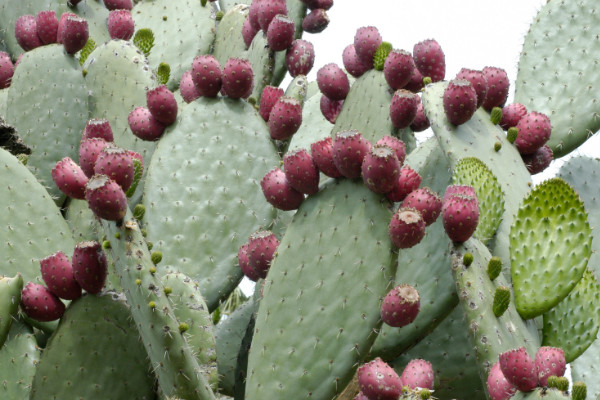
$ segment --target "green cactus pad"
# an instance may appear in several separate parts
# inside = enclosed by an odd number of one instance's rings
[[[65,219],[71,229],[73,238],[78,242],[84,241],[99,240],[98,234],[101,228],[99,223],[85,200],[69,199],[65,214]]]
[[[515,395],[510,398],[510,400],[567,400],[572,398],[566,393],[555,389],[537,388],[530,392],[524,392],[518,391]]]
[[[486,245],[495,233],[499,226],[504,212],[504,194],[500,185],[497,179],[484,162],[477,158],[473,157],[467,157],[459,160],[454,167],[453,183],[459,185],[468,185],[474,188],[478,200],[479,208],[479,221],[474,236],[479,239]]]
[[[598,83],[596,79],[596,61],[600,52],[600,43],[596,38],[596,33],[588,28],[600,25],[600,14],[596,10],[597,4],[594,0],[572,1],[551,0],[547,2],[535,18],[525,39],[520,58],[515,90],[515,101],[524,104],[528,110],[542,112],[550,118],[553,128],[548,144],[553,151],[555,159],[571,152],[584,142],[600,128],[600,120],[597,116],[600,111],[600,106],[597,101]]]
[[[23,288],[23,277],[19,273],[14,277],[4,277],[0,276],[0,349],[7,338],[10,329],[17,314],[17,313],[21,299],[21,292]]]
[[[572,400],[586,400],[587,396],[587,387],[585,383],[583,382],[575,382],[573,383],[572,392]]]
[[[220,0],[218,1],[220,10],[222,10],[226,12],[238,4],[244,4],[249,6],[251,4],[252,0]]]
[[[171,73],[171,69],[169,64],[165,63],[160,63],[158,67],[156,72],[157,76],[157,80],[159,84],[164,85],[162,84],[166,85],[169,80]]]
[[[68,156],[77,162],[81,133],[88,119],[88,91],[81,73],[81,68],[77,60],[65,53],[62,45],[54,44],[36,48],[26,53],[23,57],[13,76],[9,92],[7,108],[7,122],[14,126],[23,140],[33,151],[28,160],[28,165],[41,182],[48,188],[50,194],[57,199],[57,204],[62,204],[66,196],[58,188],[52,180],[51,171],[62,158]]]
[[[85,19],[88,23],[89,37],[93,37],[97,43],[104,43],[111,40],[107,27],[107,22],[109,14],[109,11],[101,1],[91,1],[82,1],[75,7],[70,7],[65,11],[74,13]],[[52,1],[55,3],[64,3],[60,5],[63,7],[65,2]],[[60,15],[57,10],[57,15],[60,20]]]
[[[0,349],[0,379],[0,397],[4,399],[29,399],[31,387],[31,383],[36,372],[36,366],[40,358],[40,350],[37,346],[36,340],[31,327],[20,321],[15,321],[12,325],[6,342]]]
[[[256,311],[258,308],[258,300],[255,295],[254,303],[255,301],[255,312],[252,314],[244,336],[241,342],[239,354],[238,354],[235,372],[234,399],[245,399],[246,385],[248,370],[248,365],[249,353],[253,339],[256,320]]]
[[[377,49],[373,57],[373,61],[374,69],[378,71],[383,71],[385,62],[389,54],[393,48],[392,44],[388,42],[382,42]]]
[[[307,77],[303,75],[298,75],[291,81],[285,91],[284,96],[291,97],[299,101],[303,108],[304,104],[308,97],[308,87],[309,85]],[[303,119],[303,125],[305,122]]]
[[[268,46],[266,36],[261,30],[254,38],[246,54],[243,58],[247,58],[251,64],[254,77],[253,80],[253,89],[251,95],[254,98],[259,101],[265,86],[269,85],[272,79],[274,61],[274,53]]]
[[[600,288],[597,280],[592,271],[586,269],[582,278],[567,297],[543,316],[543,345],[562,348],[565,354],[565,358],[568,364],[578,358],[595,340],[600,327]]]
[[[516,307],[522,317],[528,319],[544,314],[566,297],[582,277],[591,252],[591,230],[587,221],[587,216],[582,202],[577,194],[566,182],[559,178],[553,178],[537,186],[523,202],[514,221],[510,234],[511,256],[511,273]]]
[[[151,29],[147,28],[143,28],[136,31],[134,36],[132,40],[134,45],[147,57],[149,56],[154,45],[155,39],[154,33]]]
[[[320,105],[321,93],[309,97],[304,104],[302,114],[302,123],[298,131],[293,135],[288,148],[288,151],[300,149],[306,149],[310,154],[310,147],[312,143],[325,139],[330,136],[332,125],[323,115],[320,109]],[[327,178],[322,175],[323,179]]]
[[[158,271],[180,271],[198,281],[209,308],[213,310],[237,285],[242,277],[236,258],[240,246],[247,241],[251,233],[270,224],[275,216],[275,211],[265,200],[259,182],[269,170],[279,165],[279,159],[271,142],[265,123],[255,110],[246,102],[224,98],[200,98],[187,106],[180,114],[177,124],[169,127],[160,142],[148,170],[144,200],[148,238],[164,256]]]
[[[238,4],[228,10],[216,28],[216,37],[214,43],[213,55],[223,68],[227,60],[232,57],[239,57],[245,54],[246,48],[242,34],[242,26],[248,14],[248,5],[242,4]]]
[[[502,316],[507,309],[510,303],[511,294],[510,289],[504,286],[496,287],[496,289],[493,300],[492,308],[495,316],[498,317]]]
[[[84,64],[87,58],[97,47],[97,45],[93,38],[89,38],[85,45],[82,49],[80,53],[79,61],[80,65]]]
[[[93,398],[108,394],[114,399],[146,399],[152,397],[154,379],[149,361],[134,324],[124,298],[114,293],[106,293],[99,296],[87,295],[71,303],[61,320],[58,329],[50,339],[43,353],[35,374],[32,387],[31,400],[53,398]]]
[[[331,180],[315,195],[308,197],[300,207],[282,239],[265,282],[263,296],[256,320],[255,333],[249,357],[246,399],[251,400],[270,398],[303,399],[310,395],[316,398],[329,399],[341,392],[352,377],[358,365],[367,355],[381,323],[379,310],[381,299],[391,287],[391,280],[395,273],[396,262],[388,235],[388,226],[392,215],[389,204],[385,199],[368,190],[361,181]]]
[[[0,120],[3,121],[6,117],[7,110],[8,96],[9,89],[5,88],[0,90]]]

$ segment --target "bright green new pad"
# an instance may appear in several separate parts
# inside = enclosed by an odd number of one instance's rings
[[[7,122],[16,128],[21,138],[33,151],[28,160],[28,165],[37,177],[48,189],[50,194],[57,199],[57,204],[61,204],[66,197],[52,181],[51,171],[59,160],[68,156],[77,162],[79,146],[82,131],[88,119],[88,90],[85,84],[78,61],[72,56],[66,54],[62,45],[55,44],[39,47],[25,54],[13,76],[9,92],[7,108]]]
[[[468,185],[474,188],[478,200],[479,210],[479,221],[474,236],[479,239],[485,244],[490,240],[495,233],[501,221],[504,210],[504,194],[497,179],[487,166],[480,159],[473,157],[467,157],[459,160],[454,167],[453,184],[460,185]]]
[[[396,261],[388,234],[388,227],[392,214],[389,203],[382,197],[368,190],[361,181],[344,180],[330,181],[316,194],[307,198],[300,207],[282,239],[265,282],[263,296],[256,320],[255,332],[249,357],[246,399],[304,399],[310,396],[320,399],[330,399],[343,390],[372,345],[381,322],[379,309],[382,299],[391,287],[391,281],[395,273]]]
[[[23,288],[23,277],[18,273],[15,277],[4,277],[0,276],[0,349],[7,338],[8,334],[13,322],[17,315],[17,313],[21,299],[21,292]]]
[[[252,106],[245,102],[226,98],[201,98],[189,104],[181,112],[177,123],[169,127],[160,142],[150,164],[144,193],[145,217],[148,239],[154,243],[154,250],[162,250],[163,260],[158,266],[159,272],[180,271],[197,281],[211,311],[236,287],[243,275],[237,263],[237,252],[253,232],[270,224],[275,217],[275,211],[265,199],[259,183],[266,173],[280,164],[265,123]]]
[[[40,267],[39,260],[60,250],[71,255],[75,245],[69,228],[56,205],[48,193],[31,172],[15,157],[0,147],[0,202],[1,206],[0,219],[0,252],[3,258],[3,262],[0,266],[0,275],[13,276],[20,272],[25,282],[31,281],[40,275]]]
[[[595,340],[600,326],[600,290],[597,279],[592,271],[586,269],[582,278],[566,298],[548,312],[543,315],[543,345],[562,348],[564,350],[567,363],[571,362],[580,356]]]
[[[36,371],[36,366],[40,358],[40,349],[38,348],[32,328],[20,321],[15,321],[10,329],[7,341],[0,349],[0,384],[0,397],[4,399],[29,399],[32,380]]]
[[[571,1],[550,0],[542,7],[533,22],[525,39],[520,58],[515,90],[515,101],[524,104],[529,111],[537,111],[546,114],[550,119],[553,127],[550,139],[547,144],[552,148],[555,158],[561,157],[577,148],[600,128],[600,120],[597,116],[600,111],[600,106],[597,101],[597,94],[599,87],[597,79],[597,61],[600,56],[600,43],[594,30],[589,28],[600,25],[600,15],[597,11],[597,4],[594,0]]]
[[[152,399],[154,380],[150,364],[127,305],[124,296],[108,292],[102,295],[87,295],[71,303],[61,320],[58,328],[50,339],[38,364],[33,382],[31,400],[54,398],[61,399],[91,399],[106,396],[117,399]]]
[[[587,221],[587,216],[582,202],[578,195],[566,182],[559,178],[554,178],[544,182],[536,187],[523,202],[519,209],[510,232],[511,260],[511,273],[517,311],[523,318],[528,319],[544,314],[566,297],[581,278],[591,253],[591,230]]]
[[[213,55],[219,62],[222,69],[227,60],[232,57],[240,57],[246,52],[246,47],[242,35],[242,29],[244,21],[248,14],[248,5],[242,4],[237,4],[226,12],[226,13],[217,26],[216,31],[216,36],[214,44]]]

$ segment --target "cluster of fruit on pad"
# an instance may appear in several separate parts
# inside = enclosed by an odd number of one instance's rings
[[[419,359],[413,359],[406,365],[401,375],[400,375],[390,366],[380,358],[376,359],[359,367],[357,375],[360,391],[354,400],[396,400],[400,398],[414,398],[429,399],[434,388],[434,371],[431,363],[425,360]]]
[[[74,54],[81,50],[88,40],[89,36],[88,22],[84,19],[72,13],[63,13],[58,20],[55,11],[50,10],[39,12],[36,16],[30,15],[23,15],[16,21],[15,28],[15,35],[19,44],[26,52],[41,46],[54,43],[58,43],[63,44],[65,51],[69,54]]]
[[[143,140],[150,141],[155,141],[159,139],[165,131],[166,127],[174,123],[177,117],[178,107],[173,93],[164,84],[146,92],[147,108],[142,106],[136,108],[129,113],[128,120],[129,126],[133,134]]]

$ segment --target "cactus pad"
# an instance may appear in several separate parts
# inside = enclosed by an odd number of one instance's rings
[[[4,345],[0,349],[0,363],[3,367],[0,370],[0,396],[5,399],[29,399],[32,380],[36,371],[36,366],[40,358],[40,350],[37,345],[36,341],[32,328],[23,322],[19,321],[15,321],[10,328],[8,339]]]

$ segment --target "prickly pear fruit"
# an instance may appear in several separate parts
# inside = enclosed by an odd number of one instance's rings
[[[296,38],[286,52],[286,66],[291,76],[295,77],[299,75],[307,75],[313,67],[315,56],[314,46],[308,41]]]
[[[339,178],[343,176],[336,167],[333,158],[333,140],[330,136],[326,138],[311,144],[311,153],[313,160],[319,171],[326,175],[333,178]]]
[[[289,138],[297,132],[302,122],[302,108],[301,104],[297,99],[290,97],[282,96],[273,106],[269,115],[267,125],[268,125],[271,138],[277,140],[284,140]]]
[[[359,392],[353,400],[370,400],[364,393],[360,392]]]
[[[319,171],[310,154],[304,149],[300,149],[286,153],[283,159],[284,167],[284,171],[288,181],[293,188],[302,193],[309,195],[317,193],[319,189],[319,180],[320,178]]]
[[[86,186],[86,200],[94,215],[99,218],[113,221],[117,221],[121,219],[125,216],[127,209],[127,199],[125,194],[120,185],[105,175],[94,175],[88,182]]]
[[[390,118],[395,128],[402,129],[409,127],[413,122],[417,115],[418,106],[420,101],[419,96],[405,89],[400,89],[395,91],[390,104]]]
[[[552,128],[550,120],[545,114],[534,111],[532,111],[523,116],[519,121],[516,127],[518,131],[518,135],[514,143],[520,154],[532,154],[546,143],[550,137]]]
[[[451,185],[446,188],[442,202],[445,203],[452,195],[457,194],[474,197],[476,197],[475,191],[472,186],[464,185]]]
[[[482,71],[462,68],[457,75],[455,79],[460,80],[465,80],[470,81],[472,85],[476,92],[477,98],[477,103],[476,108],[479,108],[483,103],[487,95],[487,80],[485,76]]]
[[[531,391],[538,386],[538,381],[535,363],[527,353],[525,347],[522,347],[504,352],[499,355],[499,360],[500,368],[505,378],[519,390],[525,392]]]
[[[77,16],[70,16],[65,19],[62,35],[61,33],[62,40],[65,50],[68,54],[75,54],[84,47],[89,37],[89,31],[88,24],[86,20]]]
[[[471,82],[464,80],[455,79],[450,82],[444,92],[443,102],[445,114],[450,123],[458,126],[468,121],[473,115],[477,108],[477,94]]]
[[[418,93],[419,92],[424,88],[425,84],[423,80],[424,78],[423,76],[416,66],[415,66],[413,70],[413,72],[409,81],[405,86],[404,89],[408,90],[414,93]]]
[[[133,182],[135,170],[133,161],[128,151],[117,147],[107,147],[101,150],[95,164],[94,169],[95,174],[100,174],[105,175],[120,185],[124,191],[127,191]]]
[[[112,11],[113,10],[121,9],[130,10],[132,9],[133,5],[131,0],[105,0],[104,3],[107,9]]]
[[[419,292],[413,287],[407,284],[403,284],[395,287],[386,295],[382,303],[380,312],[383,322],[392,327],[402,327],[413,322],[419,313],[420,307],[420,299]]]
[[[88,178],[92,177],[94,174],[94,169],[96,161],[101,151],[106,147],[110,146],[114,146],[114,144],[99,138],[92,138],[90,139],[82,139],[80,143],[79,156],[80,167],[85,174]]]
[[[349,81],[347,76],[339,66],[333,63],[328,63],[317,71],[317,83],[321,92],[330,99],[336,101],[345,99],[348,94],[350,87]]]
[[[477,198],[473,196],[458,194],[449,195],[443,202],[442,213],[442,220],[444,228],[449,238],[455,242],[464,242],[470,238],[475,231],[477,227],[479,215],[479,210]]]
[[[178,107],[173,93],[165,85],[161,85],[156,88],[146,92],[147,106],[153,117],[164,125],[170,125],[175,122],[177,115]]]
[[[42,46],[43,44],[37,34],[36,19],[33,15],[24,15],[19,17],[15,23],[15,35],[17,42],[25,51],[29,51],[35,48]]]
[[[247,49],[249,48],[253,40],[256,35],[260,30],[261,29],[255,29],[252,25],[249,17],[244,20],[244,22],[242,28],[242,36]],[[253,1],[252,4],[258,3],[257,2],[257,1]]]
[[[401,166],[404,162],[406,154],[406,146],[404,142],[398,138],[386,135],[377,141],[375,145],[381,145],[386,146],[392,149],[395,153]]]
[[[370,142],[364,138],[360,132],[356,130],[349,130],[336,133],[333,144],[333,161],[338,171],[347,178],[357,178],[361,176],[363,159],[370,150],[371,146]]]
[[[541,346],[537,352],[534,360],[539,386],[547,386],[547,380],[549,376],[555,376],[559,377],[564,376],[566,369],[566,362],[564,352],[562,349],[553,347]]]
[[[386,193],[391,191],[398,184],[398,180],[400,168],[400,164],[394,150],[384,145],[375,145],[368,151],[363,160],[361,168],[362,170],[363,181],[370,190],[376,193]]]
[[[532,154],[526,155],[522,155],[523,161],[528,171],[532,176],[543,171],[549,166],[553,159],[553,152],[549,146],[545,145],[538,149]]]
[[[267,42],[270,48],[274,51],[282,51],[290,47],[294,39],[295,31],[295,24],[287,15],[277,14],[272,20],[267,29]]]
[[[14,73],[14,66],[10,57],[8,53],[0,51],[0,89],[4,89],[9,87]]]
[[[395,246],[402,249],[412,247],[419,243],[424,238],[426,225],[420,213],[416,209],[410,208],[399,208],[394,214],[389,225],[389,235],[392,242]]]
[[[59,251],[40,260],[41,271],[42,277],[48,288],[52,293],[65,300],[73,300],[81,297],[82,291],[80,286],[76,280],[74,274],[73,267],[65,253]]]
[[[368,65],[372,68],[373,64],[373,58],[377,49],[381,44],[383,40],[377,28],[372,26],[358,28],[354,38],[354,44],[356,53],[361,62]]]
[[[252,0],[252,1],[248,9],[248,16],[247,18],[249,22],[253,29],[257,32],[262,29],[261,28],[258,19],[258,13],[260,4],[263,0]]]
[[[433,83],[444,79],[446,66],[445,61],[445,56],[438,42],[433,39],[428,39],[414,45],[413,52],[413,58],[416,66],[424,78],[425,77],[430,77]]]
[[[425,114],[423,105],[419,97],[419,103],[417,107],[417,112],[415,118],[409,127],[415,132],[422,132],[430,127],[430,123],[428,119]]]
[[[40,284],[29,282],[22,291],[21,300],[21,309],[31,318],[38,321],[45,322],[52,321],[60,318],[64,314],[65,306],[57,296],[52,293],[49,289]]]
[[[266,278],[272,260],[280,242],[271,231],[259,231],[252,234],[249,238],[247,252],[250,264],[253,270],[255,271],[259,278]]]
[[[134,135],[143,140],[148,141],[154,141],[159,139],[164,132],[166,126],[160,122],[151,114],[150,110],[144,107],[137,107],[129,113],[128,118],[129,127]]]
[[[109,35],[112,39],[118,39],[127,40],[131,39],[134,33],[135,29],[135,24],[130,11],[123,9],[116,10],[110,11],[107,23]]]
[[[389,54],[385,61],[383,70],[385,79],[388,84],[392,89],[396,90],[404,88],[408,84],[412,77],[415,66],[413,58],[411,54],[404,50],[392,50]]]
[[[51,172],[52,179],[59,189],[69,197],[77,199],[85,199],[85,186],[88,180],[88,178],[80,166],[75,163],[70,157],[65,157],[57,163]]]
[[[527,114],[527,110],[525,106],[519,103],[511,103],[511,104],[504,106],[502,110],[502,117],[499,125],[506,131],[512,127],[516,127],[521,118]]]
[[[364,73],[372,68],[372,64],[366,63],[361,60],[356,53],[354,44],[350,44],[344,49],[342,57],[343,63],[346,70],[353,76],[357,78],[364,74]]]
[[[192,70],[186,70],[182,75],[180,82],[180,93],[185,102],[189,103],[195,100],[201,96],[201,94],[199,90],[194,83],[192,76]]]
[[[192,65],[192,79],[197,89],[201,96],[210,97],[216,97],[221,89],[222,85],[222,72],[219,62],[211,55],[201,55],[194,58]]]
[[[256,272],[251,265],[248,253],[248,248],[249,244],[245,242],[240,248],[238,252],[238,262],[241,269],[245,276],[246,276],[251,280],[255,282],[260,278]]]
[[[500,363],[496,362],[492,367],[489,373],[487,380],[487,386],[490,397],[491,400],[508,400],[516,393],[517,389],[515,386],[506,379],[500,368]]]
[[[245,59],[235,58],[231,58],[227,60],[222,72],[222,89],[225,95],[234,99],[246,98],[251,94],[253,86],[253,72],[252,67],[249,61]]]
[[[400,202],[404,200],[408,194],[412,192],[418,188],[422,181],[422,177],[415,171],[407,165],[404,165],[401,169],[399,175],[398,181],[398,185],[390,192],[386,193],[386,197],[393,202]]]
[[[507,100],[509,87],[509,80],[506,71],[500,68],[492,67],[485,67],[482,71],[487,80],[488,90],[485,101],[483,102],[482,106],[485,110],[490,111],[495,107],[499,107],[502,108],[505,104]]]
[[[358,382],[361,391],[368,399],[375,400],[397,400],[402,392],[403,382],[396,372],[388,364],[378,357],[376,359],[359,367],[357,372]]]
[[[104,119],[90,119],[86,124],[84,128],[82,136],[82,140],[94,138],[99,138],[104,140],[108,142],[113,142],[114,138],[112,129],[108,120]]]
[[[260,101],[259,109],[259,113],[264,120],[268,123],[270,113],[273,107],[277,102],[284,94],[284,90],[280,88],[268,85],[263,89]]]
[[[36,31],[39,38],[42,44],[49,44],[57,42],[58,24],[58,19],[54,10],[45,10],[39,12],[36,16]]]
[[[331,8],[333,5],[333,0],[299,0],[301,1],[307,5],[307,6],[310,10],[319,9],[323,9],[327,10]]]
[[[422,187],[424,188],[419,188],[409,193],[402,203],[402,207],[409,207],[418,210],[421,214],[427,227],[437,220],[442,208],[442,201],[438,194],[434,192],[428,187]]]
[[[283,170],[276,168],[266,174],[261,181],[261,188],[267,201],[276,208],[286,211],[297,209],[304,199],[304,195],[293,188],[288,181]]]
[[[434,382],[434,373],[432,365],[428,361],[420,359],[414,359],[409,362],[403,371],[401,378],[404,386],[409,386],[411,389],[422,388],[433,390]]]
[[[287,9],[285,0],[271,0],[269,1],[263,1],[259,2],[257,19],[261,29],[267,33],[269,25],[277,14],[287,15]]]
[[[105,283],[108,272],[108,266],[106,256],[103,251],[101,243],[94,241],[79,242],[75,247],[72,259],[73,267],[75,278],[83,290],[91,294],[96,294],[101,291]]]
[[[320,109],[323,115],[327,120],[334,125],[340,112],[343,106],[344,100],[340,100],[336,101],[330,99],[326,96],[322,94],[320,102]]]
[[[305,16],[302,22],[302,29],[306,32],[314,34],[321,32],[326,29],[330,21],[325,9],[319,8],[313,10]]]
[[[64,29],[66,21],[68,17],[76,17],[77,15],[73,13],[68,12],[62,14],[59,20],[57,34],[57,43],[63,43],[63,37],[65,29]]]

